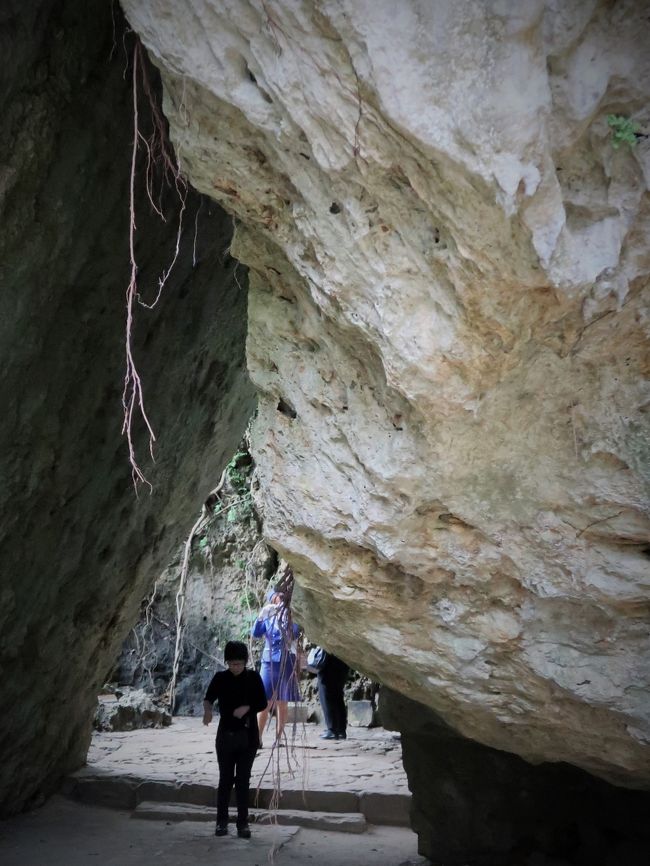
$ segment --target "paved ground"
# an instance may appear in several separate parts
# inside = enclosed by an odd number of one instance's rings
[[[279,777],[282,789],[366,791],[400,794],[408,794],[408,785],[402,762],[399,736],[383,729],[351,728],[346,741],[322,741],[318,735],[322,729],[312,724],[305,724],[288,731],[287,744],[281,748],[271,748],[271,738],[267,732],[264,748],[259,752],[254,764],[251,786],[272,784]],[[186,717],[175,720],[172,726],[162,729],[145,729],[131,732],[95,734],[88,755],[89,768],[125,775],[131,775],[156,780],[174,780],[180,782],[217,784],[218,772],[214,744],[217,723],[204,727],[199,719]]]
[[[4,866],[143,866],[202,866],[209,863],[218,866],[263,866],[269,862],[282,866],[301,866],[305,864],[336,866],[398,866],[406,861],[417,862],[415,835],[408,829],[392,827],[373,827],[361,835],[283,827],[254,827],[252,840],[238,840],[234,834],[226,838],[215,838],[211,824],[189,822],[171,823],[131,820],[129,813],[78,804],[55,796],[40,810],[0,823],[0,863]]]
[[[236,839],[234,826],[228,838],[215,838],[212,823],[132,820],[131,812],[81,804],[56,796],[41,809],[0,823],[0,865],[11,866],[136,866],[153,863],[157,866],[197,866],[208,863],[224,866],[260,866],[269,862],[284,866],[307,864],[334,866],[398,866],[405,863],[424,863],[417,856],[417,838],[407,827],[371,826],[360,835],[301,827],[254,825],[251,841]],[[282,790],[337,793],[346,796],[346,792],[409,795],[402,763],[399,737],[381,729],[351,729],[347,741],[321,741],[318,736],[320,729],[312,725],[299,725],[282,748],[270,748],[271,737],[255,761],[252,784],[271,787],[278,778]],[[95,734],[88,757],[88,768],[81,773],[98,773],[105,777],[119,779],[129,776],[144,781],[216,785],[218,774],[214,745],[216,725],[204,728],[199,719],[177,719],[169,729]]]

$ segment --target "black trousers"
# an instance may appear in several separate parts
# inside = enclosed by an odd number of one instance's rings
[[[228,819],[228,810],[233,784],[235,786],[237,809],[237,822],[238,826],[246,823],[248,819],[248,804],[251,769],[257,752],[257,744],[251,744],[248,730],[230,731],[219,729],[216,738],[216,751],[219,769],[219,781],[217,793],[217,823],[226,823]]]
[[[347,710],[344,698],[344,687],[347,676],[333,676],[327,677],[318,675],[318,684],[319,698],[327,728],[335,734],[341,735],[346,733],[347,719]]]

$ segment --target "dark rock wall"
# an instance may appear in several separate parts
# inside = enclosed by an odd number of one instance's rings
[[[121,426],[121,397],[124,368],[124,299],[128,276],[128,185],[133,116],[127,56],[133,36],[124,37],[117,5],[101,1],[8,2],[0,9],[0,160],[0,404],[4,414],[0,432],[0,536],[3,542],[0,593],[0,813],[11,814],[51,790],[62,774],[84,762],[98,690],[137,614],[137,607],[149,580],[189,529],[189,523],[235,449],[255,404],[245,370],[246,288],[241,268],[233,281],[234,263],[228,254],[232,221],[214,204],[204,200],[197,218],[196,264],[193,260],[195,216],[201,202],[195,193],[189,197],[181,255],[158,308],[151,312],[138,308],[135,347],[149,415],[158,436],[155,466],[146,460],[146,441],[138,430],[138,453],[155,490],[135,498]],[[153,220],[145,199],[140,170],[137,235],[141,290],[149,297],[174,248],[173,200],[166,198],[167,224]]]
[[[647,862],[650,838],[647,816],[650,809],[650,793],[617,788],[570,765],[545,763],[535,766],[510,753],[496,750],[462,737],[442,722],[430,709],[390,690],[381,691],[380,711],[383,725],[401,732],[404,763],[412,793],[411,825],[419,837],[419,853],[444,866],[535,866],[574,864],[581,866],[641,866]]]

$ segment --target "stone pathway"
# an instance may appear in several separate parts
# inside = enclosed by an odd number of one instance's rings
[[[204,866],[209,863],[224,866],[308,866],[357,866],[368,863],[374,866],[395,866],[424,863],[416,856],[417,838],[409,829],[394,827],[370,827],[366,833],[360,835],[284,826],[254,826],[252,840],[239,840],[233,833],[227,838],[215,838],[212,824],[191,822],[173,823],[133,820],[123,811],[88,806],[55,796],[42,809],[0,822],[0,863],[4,866],[145,866]]]
[[[323,790],[373,791],[408,795],[408,785],[402,762],[399,735],[377,728],[352,728],[346,741],[323,741],[318,736],[322,729],[312,724],[296,725],[295,734],[288,729],[288,748],[271,749],[271,736],[267,731],[265,747],[258,754],[253,768],[252,787],[280,772],[283,789],[317,788]],[[182,717],[175,719],[171,727],[114,733],[107,732],[95,733],[88,754],[88,767],[122,775],[129,774],[144,778],[216,785],[218,770],[214,747],[216,721],[206,728],[198,718]]]
[[[260,806],[268,806],[275,778],[279,778],[282,792],[280,808],[270,823],[253,824],[253,837],[250,841],[236,839],[234,824],[227,838],[216,838],[213,832],[215,787],[219,776],[214,748],[215,724],[206,729],[197,718],[176,719],[169,729],[95,734],[88,756],[88,765],[70,778],[64,789],[82,803],[55,796],[42,809],[0,823],[0,863],[4,866],[134,866],[154,862],[159,866],[193,866],[209,862],[238,866],[257,866],[269,862],[284,866],[327,864],[331,866],[356,866],[367,862],[377,866],[424,863],[417,855],[417,838],[406,825],[410,796],[402,764],[399,736],[379,729],[352,728],[347,741],[321,741],[316,725],[299,725],[293,743],[279,749],[263,748],[254,763],[253,784],[262,792]]]
[[[362,814],[367,823],[408,826],[410,795],[401,760],[401,745],[398,735],[379,729],[353,728],[346,741],[324,741],[319,738],[320,729],[313,725],[300,725],[290,732],[285,745],[271,749],[267,733],[267,746],[258,753],[253,769],[251,789],[258,792],[254,804],[265,809],[273,805],[273,793],[281,790],[280,809]],[[199,719],[181,718],[169,728],[95,734],[88,756],[88,765],[70,779],[65,791],[83,802],[134,810],[142,803],[170,802],[213,807],[218,770],[214,747],[215,725],[205,728]],[[151,813],[152,809],[143,807],[140,812]]]

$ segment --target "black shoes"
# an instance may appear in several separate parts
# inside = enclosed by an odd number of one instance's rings
[[[328,740],[343,740],[347,739],[347,735],[345,732],[337,734],[330,730],[327,730],[319,735],[321,739]]]
[[[239,838],[246,839],[251,839],[251,832],[248,823],[247,823],[237,825],[237,834]],[[222,837],[228,835],[228,826],[227,822],[218,822],[216,825],[215,836]]]

